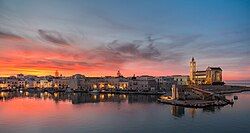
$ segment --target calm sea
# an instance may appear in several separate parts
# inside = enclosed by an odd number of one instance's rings
[[[149,132],[156,133],[161,133],[165,132],[174,133],[178,132],[183,133],[250,133],[250,108],[249,104],[250,98],[250,92],[246,92],[228,95],[226,96],[230,99],[236,94],[239,98],[233,106],[228,105],[223,107],[214,107],[202,109],[186,108],[176,106],[161,104],[156,102],[157,96],[133,95],[95,94],[70,94],[56,93],[52,94],[46,93],[37,93],[33,94],[29,93],[7,93],[1,92],[0,97],[0,132],[3,133],[93,133],[145,133]]]
[[[245,86],[250,87],[250,80],[228,80],[230,81],[225,81],[226,85],[230,85],[241,86]]]

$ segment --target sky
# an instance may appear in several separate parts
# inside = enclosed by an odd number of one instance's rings
[[[189,74],[189,62],[193,56],[197,62],[198,70],[205,70],[208,66],[221,67],[223,70],[223,80],[250,80],[250,1],[246,0],[153,0],[52,0],[0,0],[0,76],[8,76],[20,73],[26,74],[43,75],[53,75],[56,70],[63,75],[67,76],[78,73],[88,76],[105,76],[109,75],[114,76],[119,69],[124,76],[141,75],[163,76],[168,75],[185,74]]]

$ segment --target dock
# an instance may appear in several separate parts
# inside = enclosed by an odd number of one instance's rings
[[[199,108],[203,108],[211,106],[224,106],[229,104],[233,104],[233,101],[227,100],[216,100],[212,101],[196,100],[174,100],[170,99],[172,100],[167,100],[159,98],[158,101],[160,103],[168,104],[173,105],[186,107]]]

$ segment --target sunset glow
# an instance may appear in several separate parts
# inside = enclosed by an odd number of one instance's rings
[[[221,133],[250,132],[249,113],[250,108],[247,104],[250,100],[250,0],[0,0],[0,133],[109,133],[114,132],[123,133],[160,133],[164,132],[179,133]]]
[[[180,5],[175,2],[171,2],[167,4],[163,1],[159,2],[157,6],[148,6],[146,1],[141,9],[140,4],[136,2],[123,4],[115,2],[110,5],[103,3],[98,5],[91,1],[76,1],[79,3],[74,5],[65,1],[49,1],[25,2],[17,4],[13,1],[1,1],[0,10],[0,76],[6,76],[15,75],[19,73],[42,76],[43,75],[53,75],[57,69],[62,75],[67,76],[78,73],[88,76],[99,76],[116,75],[117,70],[120,70],[124,76],[141,75],[150,75],[154,76],[182,74],[188,74],[189,61],[192,56],[196,57],[199,69],[206,69],[207,66],[220,66],[223,70],[223,80],[245,80],[250,79],[249,48],[249,13],[249,8],[245,6],[243,1],[223,5],[223,3],[216,3],[216,6],[211,3],[204,7],[204,3],[196,2],[197,9],[203,9],[199,11],[184,4]],[[129,12],[133,12],[139,8],[147,15],[128,13],[123,9],[129,9]],[[178,8],[183,8],[182,15],[178,15]],[[192,18],[199,18],[202,13],[202,20],[197,20]],[[50,7],[46,2],[51,2]],[[210,6],[215,9],[209,10]],[[225,7],[221,11],[221,6]],[[119,7],[114,9],[109,7]],[[177,8],[168,8],[173,6]],[[183,17],[190,16],[190,18]]]

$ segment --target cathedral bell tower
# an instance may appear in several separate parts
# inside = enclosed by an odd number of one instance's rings
[[[196,66],[196,62],[193,56],[192,59],[190,62],[190,81],[191,83],[195,83],[195,78]]]

